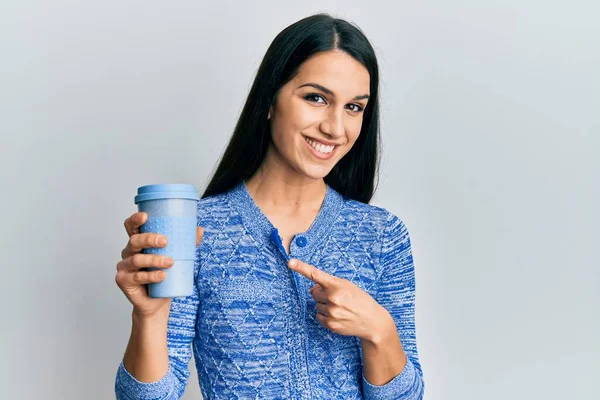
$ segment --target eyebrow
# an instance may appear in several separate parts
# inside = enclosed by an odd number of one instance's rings
[[[299,88],[306,87],[308,86],[313,87],[329,95],[334,95],[332,91],[329,89],[323,86],[316,83],[307,83],[297,87]],[[353,100],[356,100],[369,99],[369,95],[365,94],[366,95],[359,95],[354,97]]]

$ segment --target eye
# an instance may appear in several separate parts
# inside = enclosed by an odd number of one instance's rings
[[[352,110],[350,111],[357,112],[362,112],[364,110],[363,107],[357,104],[350,104],[347,106],[351,107],[355,107],[350,109]]]
[[[324,102],[320,104],[326,104],[325,99],[320,95],[315,93],[311,93],[304,96],[304,99],[310,102],[316,103],[320,103],[317,101],[314,100],[316,99],[322,99],[323,101]]]

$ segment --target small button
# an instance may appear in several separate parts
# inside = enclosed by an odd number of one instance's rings
[[[296,243],[299,247],[303,247],[306,246],[307,242],[307,239],[305,237],[301,236],[296,239]]]

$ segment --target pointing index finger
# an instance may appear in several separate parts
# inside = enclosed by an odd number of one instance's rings
[[[290,259],[288,266],[293,270],[299,273],[314,282],[319,284],[324,288],[332,287],[335,283],[336,277],[325,272],[311,265],[305,263],[297,259]]]

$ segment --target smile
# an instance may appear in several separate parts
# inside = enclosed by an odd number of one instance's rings
[[[315,151],[324,155],[327,154],[332,153],[336,146],[332,145],[324,145],[320,143],[310,139],[311,138],[304,137],[305,140]]]

